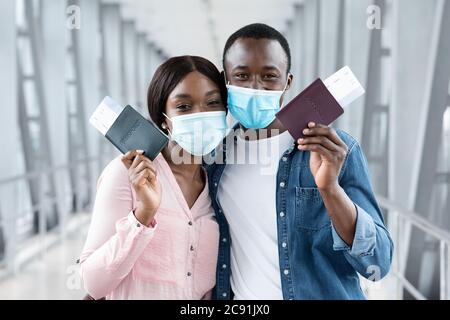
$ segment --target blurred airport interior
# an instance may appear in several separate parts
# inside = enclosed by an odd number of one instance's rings
[[[291,45],[294,86],[289,92],[290,99],[318,77],[325,78],[348,64],[366,89],[366,95],[347,109],[345,114],[334,125],[350,133],[360,141],[368,160],[377,197],[395,244],[395,259],[390,274],[379,283],[362,282],[370,299],[450,299],[450,0],[165,0],[1,0],[0,5],[0,95],[3,100],[0,142],[3,155],[0,159],[0,299],[80,299],[84,294],[76,262],[85,239],[95,192],[96,180],[104,166],[118,154],[112,145],[88,124],[89,116],[104,96],[109,95],[124,105],[131,104],[146,115],[146,90],[156,67],[168,57],[187,54],[207,57],[221,69],[222,50],[228,36],[244,25],[256,22],[266,23],[283,32]]]

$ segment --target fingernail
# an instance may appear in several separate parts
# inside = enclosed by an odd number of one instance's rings
[[[310,122],[312,123],[309,123],[309,127],[311,128],[315,127],[315,123],[314,122]]]
[[[303,134],[308,134],[309,132],[309,130],[308,129],[304,129],[303,132]]]
[[[142,154],[144,153],[144,150],[137,150],[136,149],[137,153]]]

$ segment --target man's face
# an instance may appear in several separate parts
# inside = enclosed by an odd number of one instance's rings
[[[263,90],[274,90],[283,91],[286,85],[288,90],[292,80],[292,75],[288,74],[288,66],[287,55],[278,41],[269,39],[240,38],[235,41],[226,54],[224,63],[225,67],[226,78],[230,85],[248,88]]]

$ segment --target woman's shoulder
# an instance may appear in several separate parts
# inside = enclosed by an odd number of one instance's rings
[[[106,181],[113,182],[117,184],[124,183],[129,184],[128,176],[128,172],[123,162],[121,161],[122,155],[119,155],[108,163],[103,170],[100,175],[97,186],[99,185],[101,181]]]

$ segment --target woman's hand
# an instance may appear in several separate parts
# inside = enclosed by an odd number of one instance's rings
[[[121,159],[128,170],[129,180],[136,193],[139,200],[135,215],[138,220],[147,226],[151,224],[160,205],[162,193],[161,186],[157,179],[157,173],[151,160],[144,156],[142,151],[133,150],[126,153]]]

